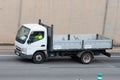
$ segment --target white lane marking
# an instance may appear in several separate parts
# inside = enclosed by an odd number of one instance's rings
[[[120,56],[111,56],[111,58],[119,58]],[[102,58],[100,57],[108,57],[106,56],[95,56],[96,58],[98,57]]]
[[[16,55],[0,55],[0,57],[11,56],[18,56]]]
[[[9,56],[18,56],[16,55],[2,55],[1,53],[0,57]],[[106,56],[95,56],[96,58],[99,57],[97,58],[101,57],[99,58],[104,57],[108,57]],[[120,56],[110,56],[114,58],[119,58]]]

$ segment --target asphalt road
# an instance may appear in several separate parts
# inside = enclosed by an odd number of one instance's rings
[[[42,64],[35,64],[30,61],[32,60],[28,60],[22,59],[19,57],[15,55],[14,55],[13,51],[9,50],[11,51],[0,51],[0,80],[97,80],[97,75],[98,73],[102,73],[103,75],[103,80],[120,80],[120,53],[111,53],[113,54],[111,58],[106,57],[102,56],[98,56],[94,58],[96,59],[90,64],[85,65],[78,62],[74,61],[69,58],[62,58],[54,59],[50,59],[46,62]]]

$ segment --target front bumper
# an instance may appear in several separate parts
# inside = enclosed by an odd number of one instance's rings
[[[15,49],[14,52],[15,54],[23,58],[28,59],[32,59],[32,55],[28,55],[24,54],[21,52]]]

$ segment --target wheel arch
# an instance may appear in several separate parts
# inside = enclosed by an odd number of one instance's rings
[[[38,50],[34,52],[33,56],[37,53],[39,52],[44,54],[44,55],[47,60],[48,55],[46,51]]]
[[[89,52],[92,56],[94,59],[94,51],[90,50],[84,50],[79,52],[78,52],[77,56],[79,57],[83,56],[81,55],[85,53],[85,52]]]

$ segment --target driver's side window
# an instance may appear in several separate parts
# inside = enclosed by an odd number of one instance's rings
[[[29,39],[32,41],[30,42],[35,42],[43,39],[44,37],[44,32],[38,31],[34,31],[36,32],[32,32]]]

